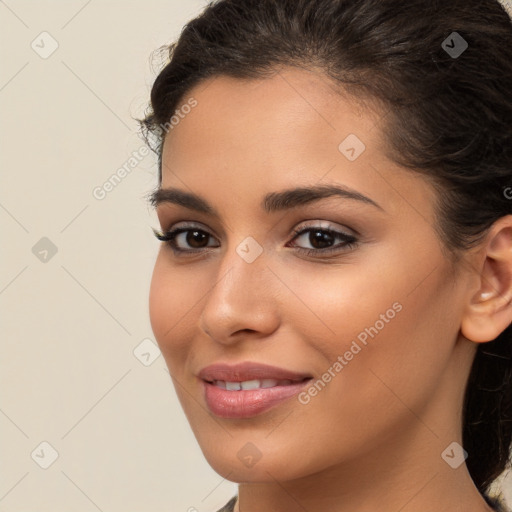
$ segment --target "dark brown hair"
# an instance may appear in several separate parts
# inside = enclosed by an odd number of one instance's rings
[[[158,75],[152,89],[150,110],[141,122],[143,133],[159,156],[159,184],[161,180],[161,150],[169,120],[192,87],[208,78],[223,75],[244,79],[269,77],[283,65],[321,71],[328,81],[357,97],[377,101],[382,108],[381,129],[386,138],[389,154],[398,164],[424,175],[437,188],[436,228],[448,254],[457,262],[462,253],[480,242],[497,219],[512,212],[512,200],[506,191],[512,180],[512,23],[507,13],[497,0],[317,0],[220,0],[208,4],[203,13],[185,26],[177,42],[168,47],[169,61]],[[509,325],[495,341],[479,344],[468,382],[463,407],[463,444],[469,455],[466,462],[476,486],[485,498],[490,485],[509,465],[512,430],[512,329]]]

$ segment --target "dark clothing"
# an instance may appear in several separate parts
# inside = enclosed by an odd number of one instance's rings
[[[490,506],[497,512],[512,512],[512,511],[507,508],[503,500],[496,498],[491,498],[484,496],[484,498],[488,504]],[[216,512],[234,512],[234,506],[238,497],[234,495],[226,505]]]
[[[509,508],[508,508],[503,500],[503,499],[496,497],[490,498],[486,496],[484,496],[484,498],[488,505],[492,507],[496,512],[511,512]]]
[[[233,512],[235,503],[236,503],[237,497],[237,496],[232,497],[229,502],[223,507],[216,512]]]

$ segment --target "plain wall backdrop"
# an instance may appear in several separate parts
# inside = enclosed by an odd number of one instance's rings
[[[145,150],[134,118],[143,116],[156,70],[151,67],[151,53],[176,38],[187,21],[199,13],[207,2],[200,0],[0,0],[0,167],[0,225],[3,232],[0,273],[1,348],[0,367],[0,512],[210,512],[219,509],[236,491],[236,485],[217,475],[206,463],[177,400],[165,363],[155,344],[149,321],[148,300],[150,279],[159,244],[150,229],[159,225],[144,196],[157,185],[156,156]],[[503,486],[512,504],[512,480]],[[115,175],[120,177],[115,186],[103,185]]]

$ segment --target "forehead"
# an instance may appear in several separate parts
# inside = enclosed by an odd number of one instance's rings
[[[221,76],[202,82],[183,97],[182,106],[192,99],[198,104],[180,117],[180,122],[169,131],[163,147],[162,187],[180,187],[207,196],[215,195],[220,199],[257,197],[258,201],[266,193],[300,185],[336,183],[355,189],[373,198],[389,211],[417,206],[429,218],[434,194],[420,175],[399,167],[385,156],[385,142],[379,123],[382,114],[373,103],[363,103],[335,88],[327,78],[319,73],[292,68],[280,69],[272,78],[244,80]]]
[[[180,115],[179,126],[172,126],[164,145],[164,150],[176,143],[183,143],[185,138],[190,139],[194,130],[211,131],[206,142],[216,139],[224,143],[242,141],[246,151],[259,142],[271,147],[302,138],[317,142],[321,139],[327,142],[342,140],[345,130],[350,129],[369,139],[369,133],[382,115],[369,100],[365,109],[362,103],[344,92],[321,73],[295,68],[286,67],[276,70],[271,78],[255,79],[238,79],[226,76],[217,76],[202,82],[186,93],[177,111],[193,98],[198,105],[186,115]],[[372,142],[376,143],[379,133],[377,129],[372,134]]]

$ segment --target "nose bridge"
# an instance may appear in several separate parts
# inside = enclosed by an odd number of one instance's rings
[[[267,272],[266,264],[268,260],[265,256],[265,252],[262,245],[257,242],[253,237],[247,236],[239,243],[232,244],[227,250],[219,267],[216,283],[213,288],[211,295],[216,295],[215,300],[220,300],[230,303],[234,299],[240,305],[261,301],[261,291],[269,286],[264,286]],[[258,294],[256,294],[256,288],[258,288]]]
[[[216,275],[216,279],[206,298],[202,313],[202,328],[213,337],[219,340],[225,339],[233,332],[244,329],[259,331],[267,331],[274,328],[276,317],[277,309],[272,298],[272,274],[266,266],[268,261],[263,246],[252,237],[248,235],[240,242],[231,245],[224,254]]]

